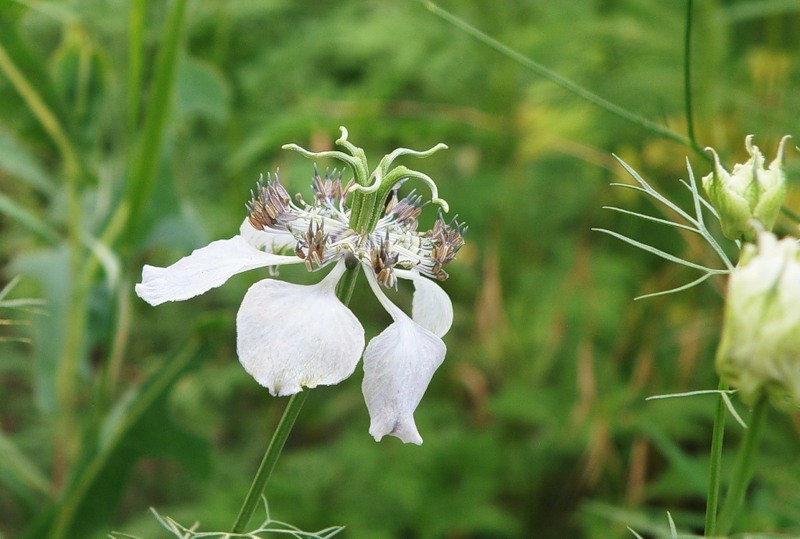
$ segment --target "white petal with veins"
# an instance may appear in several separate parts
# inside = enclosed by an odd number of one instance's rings
[[[415,286],[415,293],[413,297],[412,312],[412,319],[439,337],[443,337],[450,329],[453,319],[453,312],[452,303],[448,295],[438,284],[414,271],[395,269],[395,274],[399,277],[412,280]]]
[[[269,279],[255,283],[247,292],[237,315],[237,349],[240,361],[247,372],[273,395],[284,396],[321,385],[333,385],[349,377],[355,369],[364,348],[364,330],[355,316],[335,295],[335,287],[345,270],[344,261],[340,261],[325,279],[316,285],[305,286]]]
[[[446,351],[443,341],[432,332],[412,320],[389,300],[381,290],[370,268],[366,272],[367,279],[379,300],[395,321],[390,326],[369,342],[364,354],[364,377],[362,389],[371,419],[369,433],[379,442],[384,435],[396,436],[406,443],[422,444],[422,440],[414,421],[413,415],[434,373],[443,361]]]
[[[282,231],[268,229],[264,230],[258,230],[251,225],[249,218],[245,218],[240,228],[240,235],[250,244],[254,247],[265,250],[268,253],[274,253],[288,247],[292,248],[296,245],[297,241],[290,233]]]
[[[202,248],[198,249],[166,268],[144,265],[142,275],[142,282],[135,285],[137,295],[154,306],[169,301],[182,301],[204,293],[223,284],[232,276],[245,271],[262,267],[302,262],[297,256],[281,256],[263,252],[249,244],[243,237],[238,235],[226,240],[217,240]]]

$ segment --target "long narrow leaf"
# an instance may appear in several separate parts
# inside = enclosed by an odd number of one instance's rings
[[[165,402],[166,394],[196,355],[197,343],[189,342],[175,357],[164,363],[163,367],[155,373],[140,391],[129,399],[118,403],[119,409],[108,414],[104,437],[98,444],[97,450],[89,461],[83,466],[74,483],[70,484],[54,515],[50,537],[58,539],[72,536],[74,526],[87,526],[86,522],[79,518],[81,506],[89,500],[88,496],[108,471],[109,462],[114,458],[118,459],[125,457],[124,462],[129,466],[133,464],[131,457],[136,455],[124,455],[125,451],[131,451],[129,437],[149,415],[156,413],[164,413],[156,408]],[[101,515],[91,514],[92,519],[102,518]],[[157,421],[164,423],[165,419],[161,416]],[[147,425],[152,432],[153,426]]]
[[[32,113],[58,149],[70,174],[76,174],[83,168],[78,154],[59,116],[45,100],[28,77],[27,73],[22,70],[9,52],[0,41],[0,70],[11,82],[15,89],[21,96]]]
[[[147,111],[142,134],[135,157],[131,164],[130,178],[126,199],[129,206],[129,215],[128,238],[132,237],[137,233],[143,211],[152,191],[163,138],[169,115],[180,47],[182,31],[184,25],[186,0],[174,0],[171,4],[164,29],[160,48],[156,63],[154,84],[152,88],[150,104]]]
[[[45,497],[49,496],[49,482],[43,472],[16,446],[12,440],[0,432],[0,480],[21,499],[29,504],[33,504]]]
[[[615,154],[614,157],[620,164],[642,187],[649,195],[674,211],[688,222],[697,225],[695,219],[678,206],[662,195],[651,186],[650,186],[648,182],[623,160]]]
[[[702,206],[703,199],[699,193],[693,171],[687,157],[686,162],[690,180],[690,189],[694,203],[698,228],[701,234],[709,244],[730,271],[732,271],[734,266],[722,248],[705,225],[703,217]]]
[[[634,300],[639,300],[644,299],[676,293],[686,290],[700,284],[712,276],[714,274],[708,273],[699,278],[686,284],[669,290],[652,293],[647,294],[635,297]]]
[[[54,182],[40,162],[26,146],[20,143],[9,133],[0,128],[0,169],[4,170],[11,175],[34,188],[41,194],[50,197],[54,192]]]
[[[21,276],[16,276],[0,290],[0,305],[5,298],[13,289],[17,285],[21,279]]]
[[[674,393],[657,395],[653,395],[645,398],[646,401],[657,400],[663,400],[677,398],[681,398],[704,395],[715,394],[733,393],[734,391],[729,390],[709,389],[707,390],[696,390],[685,392]]]
[[[684,478],[686,482],[693,489],[698,492],[703,492],[706,487],[704,465],[699,461],[693,458],[691,453],[677,443],[668,435],[663,430],[661,426],[653,424],[643,424],[642,428],[657,449]]]
[[[36,216],[4,194],[0,193],[0,213],[4,214],[38,235],[51,244],[57,243],[59,239],[59,235],[48,225]]]
[[[14,65],[23,73],[28,84],[36,90],[37,95],[62,125],[69,127],[70,116],[60,91],[49,67],[46,62],[29,43],[21,31],[24,26],[21,22],[25,15],[26,10],[37,11],[65,24],[71,16],[66,11],[70,9],[62,2],[53,2],[49,3],[37,2],[35,6],[30,3],[23,9],[13,5],[18,2],[0,2],[0,44],[13,60]]]
[[[656,255],[667,260],[692,268],[713,274],[728,273],[724,270],[710,268],[690,262],[670,254],[666,252],[628,237],[616,232],[610,230],[598,228],[593,228],[592,230],[605,233],[617,238],[629,244]]]
[[[672,539],[677,539],[678,535],[677,529],[671,514],[670,512],[667,512],[668,521],[670,530],[671,536]]]
[[[421,0],[423,4],[432,12],[447,22],[503,55],[518,63],[527,69],[600,108],[631,122],[649,131],[689,147],[693,147],[689,139],[675,132],[640,115],[634,113],[607,100],[577,84],[548,69],[515,50],[500,42],[434,3],[428,0]]]
[[[644,400],[660,400],[676,398],[681,398],[701,395],[718,394],[732,416],[744,429],[749,428],[734,407],[730,398],[730,395],[736,392],[735,390],[722,390],[716,389],[714,390],[699,390],[661,395],[656,395],[648,397]]]
[[[127,124],[129,140],[132,141],[138,125],[139,117],[139,109],[141,97],[143,59],[143,42],[146,0],[131,0],[130,7],[128,42],[128,74],[127,83],[128,99]]]
[[[43,299],[36,299],[26,298],[24,299],[20,299],[8,300],[0,302],[0,307],[14,309],[19,309],[24,310],[27,312],[33,312],[37,314],[43,314],[40,310],[36,308],[47,304]]]
[[[717,212],[710,203],[701,196],[699,198],[701,204],[719,221],[719,216]],[[687,188],[691,192],[695,191],[690,184],[684,180],[680,178],[679,182]]]
[[[609,184],[610,186],[615,187],[619,187],[626,188],[639,191],[648,194],[649,192],[648,190],[643,188],[643,187],[636,185],[629,184],[617,182],[614,182]]]
[[[689,161],[688,156],[686,159],[686,163],[689,176],[689,186],[695,209],[695,215],[697,222],[701,228],[705,228],[702,210],[700,201],[702,197],[700,196],[694,174]]]
[[[612,206],[603,206],[603,209],[607,209],[634,216],[646,220],[673,227],[682,229],[699,234],[701,234],[701,232],[693,227],[665,219],[659,218],[645,214]]]
[[[727,392],[722,392],[721,395],[722,400],[727,408],[729,412],[740,425],[745,429],[749,428],[748,427],[745,421],[741,417],[736,410]]]

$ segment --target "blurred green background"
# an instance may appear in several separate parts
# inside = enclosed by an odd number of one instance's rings
[[[343,124],[374,163],[397,146],[424,149],[445,141],[451,149],[409,164],[430,175],[470,232],[444,286],[454,302],[455,324],[445,339],[449,350],[416,414],[424,446],[371,440],[358,372],[341,385],[312,391],[267,491],[273,517],[309,530],[345,524],[344,538],[632,537],[626,525],[647,536],[668,533],[666,510],[685,533],[702,531],[714,397],[645,402],[650,395],[717,387],[713,363],[725,280],[712,281],[682,294],[634,302],[634,296],[682,285],[698,275],[589,229],[613,229],[700,263],[715,260],[701,239],[601,209],[609,204],[658,215],[661,210],[634,192],[608,185],[631,180],[611,155],[616,153],[670,198],[686,203],[687,155],[698,178],[711,170],[704,156],[594,107],[489,48],[412,1],[172,0],[0,1],[0,253],[3,283],[22,278],[5,299],[43,299],[36,309],[0,302],[0,350],[0,537],[86,538],[118,530],[144,537],[165,537],[147,508],[211,531],[230,527],[284,406],[246,375],[236,359],[234,318],[245,289],[266,273],[249,272],[192,301],[151,308],[132,294],[143,264],[167,265],[209,241],[236,234],[258,174],[279,169],[289,191],[308,193],[313,163],[279,148],[290,141],[315,150],[331,148]],[[683,77],[685,2],[617,0],[465,2],[442,0],[441,5],[497,39],[601,96],[683,135],[686,129]],[[699,146],[714,146],[728,165],[745,160],[744,137],[751,132],[770,160],[782,134],[800,135],[800,6],[796,1],[696,0],[692,56],[695,129]],[[737,529],[800,533],[800,415],[769,415],[756,477]],[[370,336],[385,328],[387,316],[368,290],[358,289],[351,304]],[[797,152],[789,151],[790,208],[800,209]],[[741,430],[730,420],[724,463],[728,472]],[[301,269],[286,269],[281,276],[293,282],[315,281]],[[401,288],[401,304],[410,305],[410,291]]]

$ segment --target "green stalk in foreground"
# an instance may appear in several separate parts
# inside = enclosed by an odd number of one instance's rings
[[[726,414],[726,407],[722,394],[718,399],[718,403],[714,421],[710,454],[709,475],[709,487],[707,497],[704,533],[707,536],[713,536],[715,533],[720,484],[722,451],[724,435],[724,426]],[[727,391],[728,385],[720,380],[719,387],[719,391]]]
[[[752,477],[757,447],[760,440],[767,411],[768,400],[766,394],[762,394],[758,399],[751,413],[749,425],[741,444],[732,478],[719,518],[718,524],[714,533],[718,535],[725,535],[729,533],[739,510]]]
[[[231,530],[232,533],[244,533],[247,526],[262,496],[280,455],[296,420],[309,393],[307,389],[291,396],[270,442]],[[359,266],[346,270],[337,289],[337,296],[344,304],[348,306],[358,276]]]
[[[429,0],[419,0],[424,7],[450,24],[532,72],[548,80],[575,95],[616,116],[624,119],[650,132],[682,145],[694,149],[702,159],[711,160],[694,140],[673,131],[664,126],[611,102],[579,85],[548,69],[515,50],[500,42]]]
[[[232,528],[232,533],[243,533],[253,514],[260,498],[263,493],[282,450],[303,405],[309,393],[307,389],[291,396],[281,419],[272,438]]]

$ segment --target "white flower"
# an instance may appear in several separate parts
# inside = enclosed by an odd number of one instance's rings
[[[293,202],[276,175],[261,181],[247,206],[248,218],[241,224],[239,236],[213,242],[166,268],[144,266],[142,280],[135,288],[137,294],[151,305],[189,299],[225,283],[233,275],[256,268],[302,263],[312,272],[331,265],[333,269],[317,284],[304,286],[267,278],[256,283],[247,291],[237,314],[237,350],[240,361],[248,373],[274,395],[284,396],[320,385],[336,384],[351,375],[363,354],[364,362],[363,393],[371,419],[369,432],[378,440],[388,434],[419,445],[422,441],[412,417],[434,373],[445,357],[446,348],[441,338],[450,328],[453,316],[452,305],[446,293],[429,279],[446,279],[445,267],[463,244],[463,227],[454,220],[447,224],[440,215],[431,231],[417,233],[417,218],[421,211],[421,197],[413,193],[398,201],[395,190],[373,230],[359,234],[351,228],[351,210],[344,204],[353,182],[343,187],[340,176],[315,174],[313,182],[314,200],[309,204],[299,197]],[[336,297],[336,288],[347,267],[360,265],[372,290],[394,321],[365,347],[364,330],[354,314]],[[396,287],[397,278],[411,280],[415,286],[411,318],[392,303],[381,289]]]
[[[795,238],[778,239],[770,232],[761,232],[758,237],[758,247],[752,244],[746,245],[740,262],[729,278],[723,330],[716,361],[719,375],[733,387],[738,387],[745,402],[752,402],[765,389],[774,403],[783,408],[800,408],[800,307],[800,245]]]

